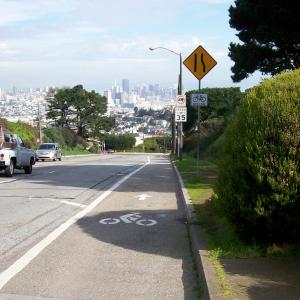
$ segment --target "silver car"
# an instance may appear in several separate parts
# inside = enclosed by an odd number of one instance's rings
[[[60,145],[57,143],[42,143],[38,148],[36,151],[36,161],[43,160],[41,161],[47,160],[51,160],[55,161],[57,158],[60,162],[62,158],[61,149]]]

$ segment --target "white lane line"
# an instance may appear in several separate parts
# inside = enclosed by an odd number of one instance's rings
[[[13,179],[9,180],[1,181],[0,184],[13,182],[17,180],[18,179]]]
[[[78,203],[65,200],[59,202],[61,202],[61,203],[73,206],[75,206],[83,208],[87,207],[87,205],[81,204]]]
[[[110,189],[106,191],[85,208],[62,224],[34,246],[29,250],[20,258],[16,261],[9,267],[0,274],[0,291],[5,285],[9,281],[16,275],[21,271],[40,253],[66,230],[80,219],[90,212],[105,199],[116,189],[123,183],[150,163],[148,162],[129,174],[113,185]]]
[[[49,174],[54,173],[56,172],[54,171],[50,171]]]
[[[65,200],[61,200],[54,198],[49,198],[47,197],[43,198],[39,197],[35,197],[29,196],[29,200],[36,199],[41,200],[39,199],[47,200],[55,202],[57,202],[69,205],[83,208],[87,207],[87,205],[82,204],[75,202]]]

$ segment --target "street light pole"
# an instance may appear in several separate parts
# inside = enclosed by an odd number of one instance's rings
[[[153,51],[157,49],[163,49],[179,56],[180,60],[180,68],[178,84],[178,95],[181,95],[182,93],[182,57],[181,53],[178,53],[170,49],[163,47],[159,46],[154,48],[150,47],[149,50]],[[182,152],[183,144],[182,131],[183,133],[182,126],[182,122],[177,122],[177,155],[177,159],[182,160]],[[176,149],[173,149],[174,154],[176,151]],[[176,144],[176,143],[173,143],[174,147]],[[172,117],[175,119],[175,116]],[[176,126],[175,123],[174,126]]]
[[[38,120],[39,136],[39,143],[42,143],[42,135],[41,120],[40,108],[40,104],[38,101]]]
[[[178,137],[179,141],[178,154],[178,159],[181,160],[182,160],[182,156],[183,140],[183,126],[182,122],[179,122],[179,128]],[[180,59],[180,67],[179,82],[179,86],[178,95],[182,95],[182,57],[181,53],[179,53]]]

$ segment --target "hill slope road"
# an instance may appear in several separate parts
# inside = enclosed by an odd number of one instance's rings
[[[24,193],[29,186],[31,190],[42,185],[46,196],[48,187],[56,195],[72,196],[71,202],[82,204],[71,211],[59,210],[61,217],[54,229],[49,225],[53,217],[49,217],[44,225],[40,235],[32,234],[31,243],[27,243],[13,253],[7,248],[5,254],[1,255],[0,264],[2,272],[0,276],[0,299],[83,299],[198,299],[197,280],[193,265],[187,232],[185,213],[179,194],[175,175],[168,158],[163,155],[113,155],[106,159],[91,158],[75,163],[72,167],[67,164],[64,172],[62,167],[60,180],[55,182],[57,191],[53,191],[53,181],[49,172],[49,166],[57,166],[52,164],[39,165],[36,172],[44,175],[43,179],[34,178],[26,183],[23,178],[18,179],[20,187]],[[98,186],[90,177],[98,177]],[[63,207],[67,203],[58,203]],[[19,196],[22,191],[18,189]],[[12,201],[18,201],[11,197]]]

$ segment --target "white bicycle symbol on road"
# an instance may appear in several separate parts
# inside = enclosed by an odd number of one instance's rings
[[[120,218],[105,218],[100,220],[99,223],[106,225],[112,225],[117,224],[121,221],[128,224],[131,223],[135,223],[136,225],[145,226],[152,226],[157,224],[157,221],[150,219],[143,218],[139,213],[130,213],[132,214],[128,214],[118,217]]]

